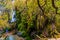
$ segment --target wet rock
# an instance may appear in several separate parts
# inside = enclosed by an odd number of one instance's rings
[[[4,31],[2,30],[0,30],[0,37],[1,37]]]
[[[21,32],[17,32],[17,35],[20,36],[23,34]]]

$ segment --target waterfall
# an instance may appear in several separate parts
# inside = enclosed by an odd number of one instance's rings
[[[14,9],[12,12],[12,17],[11,22],[15,22],[16,20],[16,13]]]

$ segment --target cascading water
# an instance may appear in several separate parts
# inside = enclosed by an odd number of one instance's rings
[[[12,11],[12,17],[11,22],[15,22],[16,20],[16,12],[13,8]],[[15,0],[12,0],[12,4],[14,5]]]
[[[12,17],[11,22],[15,22],[16,20],[16,13],[14,9],[12,12]]]

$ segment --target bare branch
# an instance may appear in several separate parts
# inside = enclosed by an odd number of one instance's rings
[[[41,16],[42,15],[44,15],[44,11],[39,2],[39,0],[37,0],[38,6],[42,12]]]
[[[58,7],[55,6],[54,0],[52,0],[52,5],[55,9],[56,11],[56,15],[57,13]]]

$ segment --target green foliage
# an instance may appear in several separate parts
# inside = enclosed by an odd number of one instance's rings
[[[54,21],[56,23],[57,22],[56,26],[57,26],[59,21],[58,20],[59,20],[59,17],[58,16],[59,14],[57,15],[57,14],[55,14],[55,10],[57,10],[52,6],[52,1],[51,0],[46,0],[45,2],[44,0],[39,0],[40,4],[41,5],[43,10],[44,10],[44,15],[41,16],[42,12],[41,12],[41,9],[38,6],[37,0],[27,0],[27,1],[23,1],[23,3],[21,3],[21,1],[20,2],[19,1],[16,2],[16,4],[18,3],[19,5],[15,5],[17,9],[16,11],[17,25],[18,25],[18,29],[19,29],[19,31],[23,32],[23,31],[26,32],[24,33],[25,35],[28,33],[28,34],[31,34],[31,32],[33,32],[34,30],[37,32],[38,35],[42,34],[42,33],[44,33],[44,30],[47,30],[47,34],[52,36],[52,34],[54,34],[54,32],[57,32],[55,31],[53,32],[52,27],[53,27],[52,24],[53,23],[52,20],[54,20],[55,17],[55,21]],[[59,8],[60,6],[59,5],[60,4],[59,1],[58,2],[54,1],[56,7],[57,6]],[[57,12],[60,12],[58,8]],[[44,15],[47,17],[45,18]],[[47,36],[44,34],[44,35]],[[25,7],[25,9],[24,8]],[[48,20],[46,21],[46,20]],[[44,25],[44,24],[46,24]],[[40,31],[40,30],[42,30]],[[56,16],[55,16],[56,15]],[[55,24],[54,24],[55,25]],[[57,27],[56,27],[57,28]],[[55,29],[54,29],[55,30]],[[26,33],[26,34],[25,34]]]
[[[32,35],[34,34],[36,34],[40,36],[42,35],[47,37],[53,37],[55,34],[57,34],[57,30],[58,30],[58,32],[60,32],[60,1],[59,0],[54,0],[54,3],[52,3],[52,0],[24,0],[24,1],[23,0],[15,0],[14,5],[12,4],[11,0],[7,0],[6,2],[3,2],[2,3],[0,2],[0,4],[4,5],[6,9],[12,10],[12,8],[16,10],[16,23],[17,23],[17,28],[20,32],[22,32],[22,36],[27,38],[26,40],[31,40],[30,38],[31,38],[31,33]],[[9,26],[9,24],[8,24],[8,15],[5,13],[6,15],[3,15],[3,17],[1,18],[6,19],[6,21],[3,20],[4,22],[2,22],[2,20],[0,20],[1,22],[0,22],[0,25],[2,25],[2,26]],[[58,14],[56,14],[56,7],[58,7],[57,12]],[[39,4],[38,3],[37,1],[39,1]],[[53,6],[56,6],[56,7],[53,7]],[[39,7],[38,5],[40,5]],[[5,22],[5,24],[3,24]],[[34,33],[35,31],[36,33]],[[40,7],[40,6],[42,6]],[[44,10],[42,11],[42,10]],[[56,29],[58,29],[56,30]],[[33,32],[33,34],[32,33]],[[53,5],[54,4],[54,5]],[[44,14],[43,14],[44,13]],[[54,35],[53,34],[54,34]],[[50,36],[49,36],[50,35]]]

